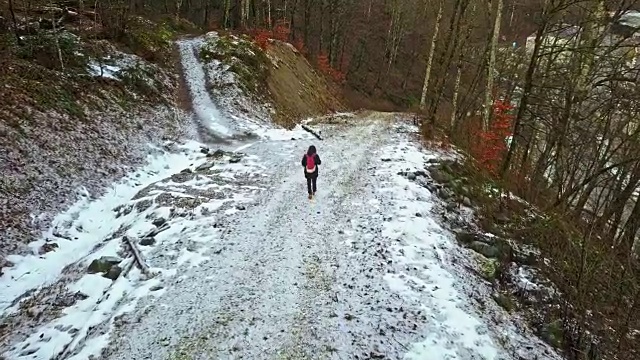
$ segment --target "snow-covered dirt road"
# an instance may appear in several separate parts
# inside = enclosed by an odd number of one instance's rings
[[[512,359],[500,343],[520,335],[496,331],[479,316],[456,284],[462,280],[447,260],[461,254],[453,237],[431,218],[436,199],[425,189],[418,190],[398,172],[422,170],[426,160],[437,155],[423,153],[400,132],[408,127],[397,127],[382,119],[367,119],[352,127],[324,127],[325,142],[316,142],[322,161],[317,198],[313,203],[306,199],[306,188],[299,162],[308,141],[293,141],[287,145],[260,142],[243,150],[261,158],[260,162],[269,169],[264,192],[244,211],[234,213],[227,218],[222,233],[205,241],[210,249],[202,253],[206,260],[197,266],[182,270],[165,286],[166,292],[161,298],[144,300],[138,310],[124,316],[112,336],[113,342],[102,354],[109,359],[363,359],[377,358],[398,359]],[[215,227],[213,219],[202,219]],[[531,338],[529,344],[539,343]]]
[[[413,129],[391,114],[376,114],[339,125],[317,125],[326,139],[319,142],[303,131],[264,131],[261,140],[244,144],[233,152],[202,151],[193,143],[170,163],[153,165],[147,178],[137,175],[101,199],[87,199],[61,218],[51,232],[59,247],[39,257],[17,259],[9,280],[0,283],[8,333],[0,337],[1,350],[8,359],[122,359],[518,359],[557,358],[544,344],[511,324],[509,316],[492,302],[486,290],[482,314],[468,291],[489,287],[457,264],[466,256],[451,234],[436,219],[440,200],[419,182],[430,182],[425,163],[438,161],[443,155],[423,149],[410,139]],[[307,145],[316,144],[322,160],[316,201],[308,201],[300,161]],[[137,243],[152,275],[144,275],[122,248],[127,237]],[[104,259],[118,265],[123,274],[88,273],[84,269],[94,261]],[[20,301],[20,293],[40,287]],[[32,245],[45,246],[51,239]]]

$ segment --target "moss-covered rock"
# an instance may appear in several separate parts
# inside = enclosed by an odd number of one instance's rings
[[[551,345],[557,348],[561,348],[563,344],[563,334],[562,323],[559,319],[547,323],[543,325],[540,334],[541,338],[546,342]]]
[[[494,259],[480,259],[480,275],[486,280],[492,282],[497,278],[498,270],[498,262]]]
[[[120,263],[122,260],[118,258],[108,256],[104,256],[98,259],[94,259],[89,266],[87,271],[90,273],[108,273],[112,267]]]
[[[504,293],[497,293],[493,295],[493,298],[499,306],[500,306],[508,312],[512,312],[516,307],[516,303],[512,297],[508,294]]]

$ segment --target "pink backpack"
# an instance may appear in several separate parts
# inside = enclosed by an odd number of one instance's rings
[[[306,154],[306,170],[308,173],[312,173],[315,172],[316,168],[315,161],[315,154],[311,155]]]

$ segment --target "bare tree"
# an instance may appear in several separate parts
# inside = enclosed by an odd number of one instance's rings
[[[503,0],[497,0],[497,4],[495,12],[491,41],[489,48],[488,59],[486,67],[486,78],[487,80],[485,92],[483,115],[483,130],[488,131],[493,102],[494,80],[495,72],[496,56],[502,16]],[[488,0],[488,8],[491,9],[493,2]]]
[[[421,97],[420,104],[420,109],[425,111],[426,105],[426,97],[429,85],[429,79],[430,81],[432,63],[439,31],[440,25],[442,19],[443,9],[443,0],[440,0],[439,2],[437,14],[430,46],[429,54],[427,59],[426,70],[423,84]]]

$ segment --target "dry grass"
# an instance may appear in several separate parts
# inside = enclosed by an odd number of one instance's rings
[[[277,64],[269,69],[266,82],[269,93],[276,107],[277,113],[275,121],[283,126],[291,128],[302,119],[327,114],[325,113],[345,110],[344,106],[331,89],[331,86],[324,77],[318,74],[304,57],[292,45],[277,41],[275,41],[269,46],[267,54],[276,60]]]

